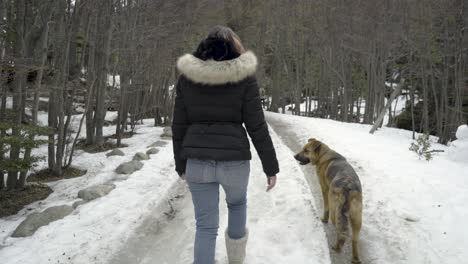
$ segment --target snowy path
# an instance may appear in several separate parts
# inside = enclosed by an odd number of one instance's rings
[[[373,135],[369,134],[370,125],[338,122],[338,121],[279,114],[266,112],[267,120],[281,137],[283,141],[296,151],[311,137],[317,138],[345,156],[359,174],[363,188],[363,225],[360,237],[362,260],[364,264],[378,263],[383,264],[390,263],[394,264],[419,263],[431,264],[440,263],[448,264],[467,263],[468,230],[465,226],[468,215],[468,208],[466,207],[468,183],[467,179],[468,163],[450,161],[448,157],[450,147],[432,142],[432,148],[445,150],[429,162],[420,159],[412,152],[407,149],[412,141],[411,131],[385,127],[380,129]],[[313,191],[316,181],[311,172],[306,174],[317,204],[321,206],[321,198],[318,190]],[[332,263],[346,263],[349,253],[343,253],[339,258],[346,258],[342,261],[335,259],[336,254],[331,251]],[[326,230],[331,243],[334,238],[334,231],[328,223]],[[304,166],[308,169],[312,170],[312,166]]]
[[[322,224],[317,216],[317,210],[308,186],[303,176],[301,169],[292,158],[292,153],[272,130],[272,136],[281,165],[281,171],[278,177],[278,185],[271,193],[265,193],[266,180],[261,168],[260,160],[254,155],[251,165],[251,175],[249,184],[248,203],[248,225],[250,229],[250,236],[246,264],[292,263],[296,264],[307,263],[330,263],[329,253],[324,230]],[[165,222],[159,221],[155,210],[153,219],[147,219],[134,236],[129,239],[125,247],[114,257],[110,263],[124,264],[129,263],[152,264],[181,264],[191,263],[194,234],[193,210],[190,195],[182,182],[178,191],[182,198],[176,199],[173,205],[177,211],[173,219]],[[217,245],[216,260],[221,264],[227,263],[224,241],[224,231],[227,220],[227,215],[224,198],[220,196],[220,227]]]
[[[303,146],[303,141],[290,125],[268,114],[266,116],[268,122],[273,129],[280,137],[283,142],[294,152],[298,152]],[[351,255],[351,244],[349,239],[344,246],[341,253],[337,253],[330,248],[336,242],[336,234],[335,229],[331,223],[324,225],[324,226],[328,242],[331,261],[334,264],[339,264],[350,263]],[[314,167],[309,165],[305,166],[300,166],[310,187],[315,202],[318,206],[319,214],[323,209],[323,201],[319,184]],[[361,259],[363,263],[367,263],[367,250],[365,247],[364,236],[361,232],[361,243],[360,247]]]

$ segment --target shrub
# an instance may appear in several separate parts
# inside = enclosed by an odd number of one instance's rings
[[[0,170],[2,173],[7,172],[13,173],[26,172],[36,165],[37,162],[43,158],[41,157],[30,155],[27,158],[24,154],[27,150],[31,150],[38,147],[43,144],[47,143],[47,140],[36,139],[36,136],[48,134],[49,129],[44,127],[20,124],[22,125],[7,123],[0,123],[0,131],[7,131],[0,138]],[[19,158],[13,158],[8,155],[7,156],[3,155],[14,149],[19,150],[20,155]],[[14,186],[7,186],[7,188],[11,188]],[[20,184],[21,187],[24,184]]]
[[[413,151],[414,152],[418,155],[419,159],[425,158],[428,162],[429,161],[433,158],[433,151],[430,150],[431,146],[431,143],[428,134],[424,134],[419,136],[418,137],[415,141],[411,143],[409,150]]]

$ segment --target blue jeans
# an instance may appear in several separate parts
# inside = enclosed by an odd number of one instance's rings
[[[185,176],[191,193],[194,206],[196,222],[196,232],[194,250],[194,264],[214,264],[216,240],[219,224],[219,185],[222,186],[226,194],[226,199],[228,210],[228,225],[227,232],[230,238],[237,239],[244,237],[246,230],[246,217],[247,189],[250,170],[250,163],[248,160],[234,161],[220,161],[206,160],[188,159],[187,163]]]

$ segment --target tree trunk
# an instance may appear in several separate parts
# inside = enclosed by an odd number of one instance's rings
[[[0,123],[6,122],[6,111],[7,93],[8,91],[4,73],[0,69],[0,86],[1,96],[0,101],[1,99],[0,116]],[[6,52],[7,39],[0,39],[0,65],[3,65]],[[7,17],[6,3],[3,2],[3,0],[0,0],[0,17]],[[3,170],[0,170],[0,191],[5,188],[5,175]],[[4,144],[0,142],[0,163],[4,158]],[[6,130],[1,128],[0,129],[0,138],[4,138],[6,135]]]
[[[15,46],[14,50],[16,66],[14,84],[13,104],[14,116],[14,125],[12,131],[12,136],[20,137],[21,131],[19,125],[21,125],[24,110],[22,109],[24,105],[22,101],[26,75],[25,73],[26,69],[21,68],[24,63],[25,48],[24,37],[24,30],[25,10],[26,6],[24,0],[16,0],[16,14],[15,31],[16,29]],[[12,170],[8,172],[7,189],[12,189],[16,187],[18,179],[18,171]],[[19,160],[20,156],[20,147],[12,144],[10,152],[10,160]]]
[[[49,19],[52,13],[53,12],[49,12],[49,15],[45,22],[41,38],[41,48],[40,50],[41,54],[40,59],[39,68],[34,86],[34,96],[32,110],[32,125],[35,126],[37,125],[38,110],[39,104],[39,92],[41,88],[41,84],[43,76],[48,50]],[[23,188],[26,182],[26,176],[28,172],[24,171],[20,173],[20,178],[18,184],[18,188]],[[24,155],[24,159],[26,160],[30,159],[32,150],[30,147],[26,147]],[[29,139],[34,141],[34,135],[31,135]]]
[[[374,124],[369,133],[372,134],[375,132],[380,125],[386,113],[387,109],[389,109],[394,101],[400,93],[401,91],[401,85],[398,85],[398,86],[393,92],[388,100],[386,104],[382,109]]]
[[[96,40],[98,32],[97,11],[93,9],[91,16],[91,20],[90,24],[91,30],[89,39],[88,62],[87,73],[87,77],[88,83],[91,81],[96,79],[96,66],[95,68],[96,60]],[[91,145],[95,143],[95,135],[94,116],[93,114],[96,106],[94,102],[95,95],[97,87],[91,91],[91,85],[88,85],[87,89],[86,98],[91,98],[91,102],[90,106],[92,111],[88,111],[86,114],[86,144]],[[96,86],[99,84],[95,84]]]

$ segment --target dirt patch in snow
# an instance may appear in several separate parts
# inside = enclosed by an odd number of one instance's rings
[[[33,184],[31,185],[27,185],[24,189],[20,190],[4,190],[0,191],[0,218],[16,214],[25,206],[32,203],[36,201],[42,200],[48,197],[48,195],[53,192],[47,185],[39,184]]]
[[[136,132],[130,131],[126,131],[128,132],[124,132],[121,137],[122,139],[129,138],[137,134]],[[114,135],[108,136],[105,138],[117,139],[117,135],[116,134],[112,134]]]
[[[120,144],[120,146],[117,146],[117,144],[113,142],[106,142],[101,146],[92,145],[88,145],[84,142],[86,141],[81,141],[76,144],[76,148],[84,151],[90,153],[95,153],[104,152],[112,149],[119,148],[123,148],[129,146],[125,144]]]
[[[52,173],[49,169],[45,169],[34,173],[29,176],[28,177],[28,182],[49,182],[58,180],[74,178],[82,176],[86,174],[88,170],[84,170],[74,167],[70,167],[63,170],[63,172],[64,172],[62,176],[57,176]]]

